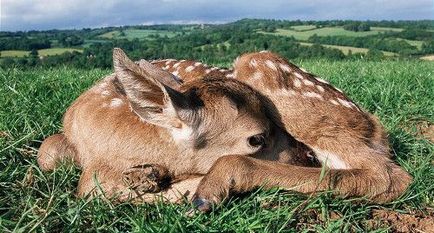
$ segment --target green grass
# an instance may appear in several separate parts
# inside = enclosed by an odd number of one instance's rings
[[[121,37],[121,32],[118,30],[113,31],[109,32],[99,35],[99,37],[107,39],[126,39],[130,40],[135,39],[146,39],[150,38],[150,35],[154,35],[157,34],[161,36],[162,37],[166,36],[170,38],[176,36],[177,34],[176,32],[160,30],[136,29],[128,29],[123,31],[125,35]]]
[[[59,55],[60,54],[67,52],[71,52],[75,51],[79,52],[83,52],[83,50],[82,49],[68,48],[50,48],[48,49],[44,49],[38,50],[38,54],[41,56]],[[4,51],[0,51],[1,53],[1,57],[21,57],[28,56],[30,52],[31,51],[13,50],[6,50]]]
[[[292,36],[297,40],[303,41],[307,41],[309,37],[310,37],[315,34],[319,36],[343,36],[358,37],[362,37],[370,35],[378,34],[380,31],[375,30],[363,32],[357,32],[345,30],[341,27],[322,27],[324,28],[320,28],[312,30],[302,31],[298,31],[283,29],[277,29],[276,32],[271,33],[260,31],[258,33],[271,34],[291,37]]]
[[[98,199],[92,200],[76,199],[75,194],[80,171],[74,167],[63,166],[52,173],[41,172],[36,164],[36,153],[42,139],[61,130],[61,119],[65,110],[79,94],[111,70],[83,70],[71,68],[31,69],[26,71],[14,69],[0,70],[0,172],[0,232],[29,232],[34,230],[38,232],[127,232],[304,232],[308,231],[327,232],[364,232],[372,230],[367,222],[373,209],[391,209],[402,212],[407,212],[434,206],[434,145],[416,135],[416,121],[434,121],[434,67],[432,63],[420,61],[383,61],[379,62],[306,60],[296,62],[306,69],[321,76],[348,93],[350,97],[366,109],[377,115],[390,134],[390,140],[397,162],[412,174],[414,181],[407,193],[397,201],[382,205],[375,205],[357,201],[332,198],[326,193],[310,198],[292,193],[272,191],[261,191],[233,199],[217,208],[214,212],[190,217],[184,216],[190,205],[147,204],[135,205],[129,203],[117,204]],[[337,213],[341,218],[333,218],[332,213]],[[381,231],[387,231],[387,223]]]
[[[369,50],[370,49],[362,48],[347,46],[340,46],[334,45],[320,44],[323,46],[329,48],[333,48],[341,50],[345,55],[349,55],[348,54],[351,49],[352,53],[367,53]],[[389,56],[398,56],[398,54],[392,52],[382,51],[384,55]],[[314,43],[300,42],[301,45],[312,46],[313,44]]]

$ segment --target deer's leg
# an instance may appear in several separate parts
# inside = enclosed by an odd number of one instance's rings
[[[134,198],[134,202],[138,202],[142,203],[144,202],[149,203],[153,203],[159,201],[167,202],[172,203],[180,203],[184,201],[192,201],[194,192],[195,193],[200,182],[204,178],[201,176],[191,175],[193,176],[183,178],[182,180],[174,182],[169,187],[162,191],[157,193],[148,193],[138,196]]]
[[[164,183],[170,181],[170,176],[168,170],[164,167],[159,165],[151,164],[136,166],[126,169],[116,167],[113,163],[93,163],[83,168],[83,172],[80,178],[78,189],[79,196],[95,195],[103,193],[105,197],[111,198],[116,197],[122,200],[136,197],[149,192],[159,192],[165,185]]]
[[[398,166],[389,161],[382,170],[366,168],[362,169],[353,169],[343,170],[335,169],[327,170],[323,174],[322,168],[304,167],[257,159],[251,157],[234,155],[219,158],[201,182],[195,194],[194,202],[200,210],[205,211],[209,210],[211,203],[218,203],[226,197],[232,192],[240,193],[252,190],[261,186],[265,188],[278,187],[288,190],[292,190],[304,193],[311,193],[331,189],[335,194],[343,196],[356,196],[369,198],[376,202],[385,202],[397,197],[403,193],[411,180],[410,176]]]
[[[191,200],[193,195],[203,176],[192,175],[178,178],[170,184],[164,182],[169,182],[171,178],[167,169],[163,166],[152,164],[132,167],[125,170],[118,169],[115,167],[106,165],[102,166],[98,164],[94,164],[83,169],[83,172],[80,178],[78,196],[95,196],[101,194],[108,198],[112,198],[116,197],[119,201],[130,201],[143,203],[144,202],[150,203],[158,201],[177,203],[186,200]]]

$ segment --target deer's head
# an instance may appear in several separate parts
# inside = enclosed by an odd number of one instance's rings
[[[256,155],[262,153],[274,154],[278,156],[284,149],[276,149],[283,147],[275,145],[284,145],[289,146],[287,136],[276,123],[277,115],[270,104],[264,101],[264,97],[244,83],[231,79],[209,78],[198,79],[184,84],[177,82],[171,74],[160,69],[143,60],[137,64],[131,61],[121,49],[115,49],[113,55],[115,72],[129,102],[132,110],[136,114],[145,122],[159,126],[169,131],[174,141],[179,147],[196,155],[198,166],[203,167],[211,166],[214,161],[221,156],[237,154],[242,155]]]

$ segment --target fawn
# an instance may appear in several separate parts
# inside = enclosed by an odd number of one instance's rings
[[[170,201],[182,200],[184,196],[191,196],[203,175],[207,173],[216,160],[224,156],[236,154],[243,155],[252,155],[259,158],[294,164],[310,164],[310,160],[305,156],[309,149],[286,133],[274,107],[265,97],[240,81],[215,77],[196,79],[183,83],[171,74],[143,60],[133,63],[121,49],[114,49],[113,58],[115,72],[102,80],[79,97],[66,111],[63,121],[63,133],[51,136],[44,140],[39,150],[38,163],[43,170],[52,170],[61,159],[70,158],[83,169],[78,186],[78,196],[84,196],[102,191],[107,197],[116,196],[121,200],[135,198],[145,201],[151,201],[160,196],[146,193],[163,191],[163,196]],[[170,189],[161,189],[170,184]]]
[[[411,177],[401,168],[391,161],[386,134],[376,118],[362,110],[340,91],[319,78],[300,69],[279,56],[269,52],[246,54],[235,60],[233,70],[211,68],[199,62],[169,59],[152,62],[159,70],[143,60],[136,64],[128,60],[120,50],[114,50],[115,75],[110,76],[81,96],[65,114],[64,133],[48,138],[41,147],[39,161],[43,168],[48,156],[50,162],[46,169],[52,169],[60,154],[73,154],[77,163],[83,167],[83,174],[80,180],[79,194],[89,193],[95,186],[90,177],[97,172],[106,192],[129,190],[161,191],[157,186],[164,177],[174,177],[172,187],[157,194],[175,202],[182,195],[190,197],[195,191],[194,202],[200,210],[207,211],[212,203],[219,203],[232,192],[245,192],[261,186],[268,187],[278,187],[305,193],[331,189],[339,196],[364,196],[376,202],[390,201],[403,193],[411,181]],[[256,151],[249,151],[237,144],[233,148],[232,138],[243,135],[243,143],[250,145],[260,145]],[[200,94],[210,80],[220,83],[207,89],[219,90],[217,96]],[[241,106],[251,116],[242,119],[243,128],[235,128]],[[97,110],[103,104],[122,105],[124,109]],[[309,157],[317,158],[328,170],[320,180],[322,168],[317,166]],[[107,87],[114,89],[109,91],[112,102],[100,100]],[[202,108],[209,105],[214,106],[213,117],[206,116]],[[151,194],[139,194],[143,201],[154,200]],[[200,127],[190,123],[198,119],[207,121]],[[103,122],[99,116],[90,117],[85,114],[96,115],[95,110],[108,119]],[[234,95],[232,84],[243,91]],[[181,78],[186,83],[180,84],[170,73]],[[140,77],[146,77],[148,85],[141,83]],[[238,112],[230,115],[234,103]],[[161,131],[165,132],[164,137],[170,140],[162,140]],[[156,135],[160,135],[158,143],[154,143]],[[107,138],[117,146],[109,146]],[[179,149],[188,144],[191,149]],[[136,166],[144,164],[157,164],[152,166]],[[221,91],[229,100],[221,97]],[[188,100],[176,100],[187,96]],[[194,110],[201,113],[192,113],[187,110]],[[118,131],[124,134],[110,135]],[[224,135],[218,138],[211,134]],[[105,132],[98,128],[109,128]],[[77,119],[83,119],[80,125]],[[93,156],[98,154],[110,156]],[[128,182],[120,182],[126,178]]]
[[[305,193],[331,189],[337,194],[343,196],[364,196],[375,202],[381,203],[395,199],[405,191],[412,179],[403,169],[391,161],[391,155],[385,130],[374,116],[364,111],[352,101],[340,90],[332,86],[324,80],[301,69],[279,56],[270,52],[265,51],[258,53],[245,54],[235,60],[233,70],[217,70],[193,61],[185,63],[180,70],[178,61],[168,60],[154,62],[162,68],[179,75],[181,78],[189,80],[219,71],[226,77],[245,82],[270,99],[277,109],[285,129],[290,135],[310,149],[307,153],[320,161],[329,170],[321,180],[322,168],[314,167],[298,166],[294,164],[263,160],[254,156],[237,155],[225,156],[217,160],[197,188],[195,198],[198,208],[205,211],[209,209],[211,203],[218,203],[232,192],[245,192],[263,185],[267,187],[279,187]]]

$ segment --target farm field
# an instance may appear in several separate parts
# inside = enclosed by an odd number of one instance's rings
[[[312,30],[316,28],[316,26],[314,25],[299,25],[297,26],[293,26],[289,27],[293,30],[298,31],[303,31]]]
[[[320,44],[323,46],[329,48],[333,48],[341,50],[345,55],[348,55],[349,51],[351,50],[352,53],[367,53],[369,50],[370,49],[362,48],[347,46],[340,46],[334,45]],[[397,56],[397,54],[392,52],[382,51],[384,55],[389,56]],[[301,45],[312,46],[313,44],[314,43],[300,42]]]
[[[265,32],[261,31],[258,32],[261,33],[268,34],[272,34],[291,37],[292,36],[297,40],[303,41],[307,41],[309,37],[310,37],[315,34],[319,36],[342,36],[359,37],[363,37],[369,35],[374,35],[379,33],[381,31],[375,31],[375,30],[363,32],[357,32],[344,30],[342,27],[322,27],[324,28],[320,28],[312,30],[302,31],[298,31],[283,29],[276,29],[276,32],[272,33]]]
[[[99,35],[100,38],[111,39],[126,39],[130,40],[135,39],[146,39],[150,38],[151,35],[158,35],[162,37],[166,36],[170,38],[176,36],[178,33],[170,31],[165,30],[135,29],[129,29],[125,30],[122,31],[126,35],[121,35],[121,31],[117,30],[109,32]]]
[[[407,192],[396,201],[380,205],[367,203],[361,199],[345,199],[333,198],[326,192],[313,196],[307,196],[275,190],[267,191],[261,190],[234,198],[219,206],[211,213],[187,217],[186,212],[192,208],[190,204],[173,205],[160,203],[153,205],[146,204],[116,203],[101,199],[89,200],[76,198],[75,194],[79,175],[79,168],[63,165],[53,173],[41,172],[36,163],[36,154],[42,139],[61,130],[61,121],[64,111],[79,94],[105,75],[109,74],[112,70],[98,69],[88,70],[64,67],[44,69],[38,68],[24,70],[16,69],[0,69],[0,125],[0,232],[7,232],[164,232],[368,232],[395,232],[406,223],[413,232],[429,232],[434,218],[434,145],[433,141],[434,105],[434,66],[429,62],[416,60],[394,61],[365,61],[361,60],[335,61],[311,59],[293,61],[303,68],[322,77],[343,90],[363,108],[379,117],[389,134],[391,147],[396,161],[414,177],[414,181]],[[386,220],[387,216],[398,216],[393,219]]]
[[[67,52],[72,52],[74,51],[79,52],[83,52],[83,50],[82,49],[70,48],[50,48],[48,49],[44,49],[38,50],[38,54],[41,56],[59,55],[60,54]],[[29,55],[30,51],[14,50],[7,50],[3,51],[0,51],[1,55],[1,57],[23,57]]]

